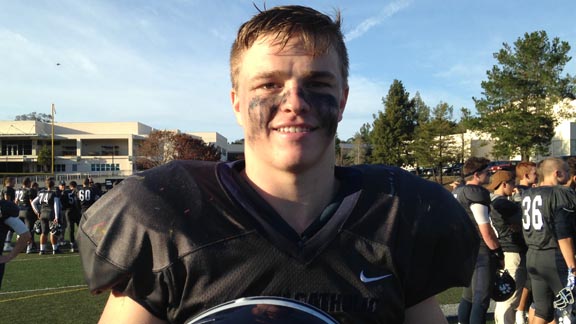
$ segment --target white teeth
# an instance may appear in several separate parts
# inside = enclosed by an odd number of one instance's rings
[[[310,132],[311,129],[309,128],[297,127],[280,127],[282,128],[278,128],[277,131],[285,133],[295,133]]]

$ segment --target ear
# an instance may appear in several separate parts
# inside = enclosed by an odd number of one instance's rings
[[[523,176],[522,180],[523,179],[529,179],[529,174],[528,173],[524,173]]]
[[[243,123],[240,108],[240,102],[238,94],[236,90],[232,89],[230,94],[231,98],[232,106],[237,122],[239,125],[243,126]]]

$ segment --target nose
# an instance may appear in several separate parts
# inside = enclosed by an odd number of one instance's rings
[[[295,114],[300,114],[308,112],[311,108],[306,95],[305,91],[300,86],[296,85],[285,89],[282,100],[282,104],[281,109],[285,112],[291,112]]]

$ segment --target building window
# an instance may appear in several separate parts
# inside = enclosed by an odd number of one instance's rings
[[[120,169],[119,164],[91,164],[91,171],[94,172],[113,171],[120,171]]]
[[[54,167],[54,171],[57,172],[66,172],[66,165],[64,164],[55,164]]]
[[[1,155],[7,155],[11,156],[20,155],[31,155],[32,151],[32,146],[31,141],[19,141],[3,140],[1,148]]]
[[[78,170],[78,165],[77,164],[73,164],[72,167],[72,172],[77,172]]]

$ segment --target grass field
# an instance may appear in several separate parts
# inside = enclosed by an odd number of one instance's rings
[[[0,323],[56,323],[61,324],[96,323],[108,295],[92,296],[88,291],[83,279],[79,255],[75,253],[64,253],[56,255],[21,254],[7,265],[0,293]]]

